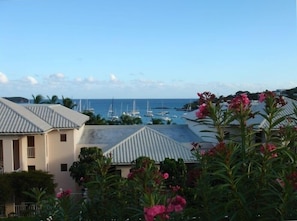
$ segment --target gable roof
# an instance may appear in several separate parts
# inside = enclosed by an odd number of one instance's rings
[[[186,162],[192,162],[195,160],[189,148],[182,144],[188,144],[188,146],[193,142],[199,142],[203,140],[190,130],[187,125],[96,125],[86,125],[82,136],[79,143],[80,146],[96,146],[102,149],[103,153],[106,155],[112,154],[113,158],[113,164],[131,164],[131,162],[140,156],[148,156],[156,162],[162,161],[167,157],[176,159],[181,158]]]
[[[3,98],[0,98],[0,134],[33,134],[44,133],[50,130],[55,129],[62,129],[77,128],[83,125],[90,117],[80,113],[58,104],[51,105],[35,104],[19,104],[15,103]]]
[[[194,162],[195,158],[191,151],[181,144],[151,128],[147,127],[144,127],[139,130],[103,154],[107,156],[112,155],[112,162],[118,164],[129,164],[133,161],[140,157],[144,156],[148,157],[158,163],[165,160],[165,158],[176,159],[174,160],[182,159],[186,162]]]
[[[33,133],[42,133],[51,129],[52,127],[51,125],[41,119],[29,110],[23,106],[15,103],[3,98],[0,98],[0,134],[10,134]]]
[[[76,111],[70,109],[59,104],[25,104],[24,106],[31,111],[40,118],[55,128],[61,129],[74,128],[78,128],[84,124],[89,118],[88,116],[80,113]]]

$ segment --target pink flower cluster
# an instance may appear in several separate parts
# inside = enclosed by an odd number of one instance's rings
[[[204,103],[200,105],[197,112],[196,111],[196,116],[198,119],[202,119],[206,117],[209,113],[207,106],[205,103]]]
[[[269,153],[271,158],[276,158],[278,156],[276,152],[274,151],[277,149],[275,145],[273,144],[264,144],[266,145],[262,145],[260,149],[261,153],[265,154],[264,155],[268,153],[268,155]]]
[[[215,99],[215,95],[210,92],[205,92],[201,93],[197,93],[197,94],[199,98],[199,105],[210,102],[213,102]]]
[[[229,104],[229,109],[236,112],[240,112],[242,110],[247,110],[250,106],[250,101],[247,95],[247,94],[243,93],[245,94],[241,94],[232,99]]]
[[[146,221],[154,221],[154,218],[158,216],[164,220],[169,219],[169,215],[166,212],[166,207],[163,205],[155,205],[153,206],[148,208],[144,208],[145,218]]]
[[[176,212],[180,212],[185,208],[186,204],[186,200],[182,197],[178,195],[177,196],[173,198],[168,200],[168,204],[167,208],[165,205],[155,205],[151,207],[144,208],[145,218],[146,221],[152,221],[156,218],[154,217],[159,217],[160,219],[165,220],[169,219],[169,213]]]
[[[286,102],[283,98],[282,96],[277,97],[275,93],[270,91],[266,91],[266,92],[260,94],[259,97],[259,102],[264,102],[268,100],[268,99],[272,99],[276,101],[275,103],[276,107],[281,107],[285,105],[286,103]]]
[[[71,193],[71,190],[70,189],[63,191],[61,188],[60,193],[59,191],[56,195],[56,197],[59,199],[66,197],[69,197]]]

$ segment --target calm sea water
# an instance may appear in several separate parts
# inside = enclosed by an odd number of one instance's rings
[[[151,117],[146,117],[147,110],[151,110],[154,118],[158,118],[162,117],[161,112],[167,114],[162,116],[166,116],[170,118],[174,124],[184,124],[185,122],[182,116],[187,111],[180,110],[184,105],[197,100],[195,98],[191,99],[72,99],[77,105],[77,110],[81,111],[89,109],[89,110],[93,110],[96,115],[99,114],[103,118],[107,119],[109,110],[113,109],[114,115],[121,116],[123,112],[129,113],[133,111],[138,111],[141,117],[144,124],[145,124],[151,121]]]

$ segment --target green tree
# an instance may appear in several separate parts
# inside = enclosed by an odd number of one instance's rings
[[[52,97],[47,96],[48,100],[47,99],[46,103],[51,104],[59,104],[59,99],[57,95],[53,95]]]
[[[106,172],[109,168],[111,164],[111,160],[107,157],[104,156],[102,151],[100,148],[96,147],[85,147],[81,148],[80,153],[78,157],[78,161],[73,162],[69,170],[70,171],[70,175],[75,181],[77,183],[80,185],[91,180],[92,176],[92,174],[105,174]]]
[[[33,99],[33,103],[35,104],[39,104],[43,103],[44,99],[44,97],[40,94],[39,94],[35,96],[33,95],[32,94]]]
[[[99,114],[95,115],[93,112],[89,111],[83,111],[82,113],[88,116],[89,116],[89,120],[86,123],[86,125],[106,125],[107,123],[105,119],[100,117],[102,116]]]
[[[72,109],[76,107],[78,105],[74,103],[72,99],[67,97],[65,99],[64,96],[62,96],[62,105],[68,108]]]

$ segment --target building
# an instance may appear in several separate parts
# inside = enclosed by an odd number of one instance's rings
[[[54,174],[55,182],[69,188],[74,189],[75,185],[72,179],[69,175],[68,169],[76,158],[76,146],[83,132],[85,124],[89,117],[85,115],[67,108],[58,104],[17,104],[0,97],[0,164],[1,172],[7,173],[15,171],[20,171],[41,170],[49,173]]]
[[[109,125],[84,125],[89,117],[76,111],[70,109],[58,104],[20,104],[14,103],[4,98],[0,98],[0,164],[1,172],[7,173],[15,171],[19,171],[42,170],[54,175],[54,180],[57,185],[57,191],[61,188],[76,191],[78,188],[74,181],[70,176],[69,169],[73,162],[78,160],[78,156],[82,147],[96,147],[101,148],[106,156],[112,156],[112,163],[123,177],[127,176],[132,162],[139,157],[144,156],[149,157],[157,163],[164,160],[166,157],[172,159],[182,159],[187,163],[192,163],[196,160],[191,151],[193,142],[202,142],[201,138],[191,131],[187,125],[119,125],[115,126]]]

